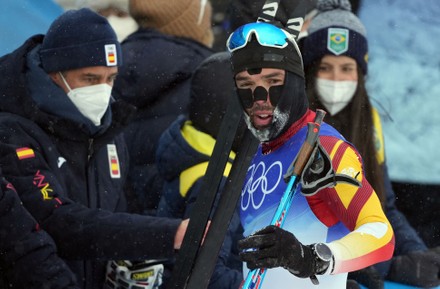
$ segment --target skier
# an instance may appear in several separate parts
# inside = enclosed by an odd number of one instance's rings
[[[393,231],[383,211],[379,200],[364,174],[361,157],[354,146],[349,143],[332,127],[323,123],[316,151],[302,173],[300,184],[301,192],[295,195],[283,229],[269,223],[287,185],[282,178],[298,151],[305,138],[307,123],[313,121],[316,113],[309,109],[306,93],[302,60],[298,47],[291,34],[275,25],[268,23],[251,23],[240,27],[229,36],[227,46],[231,54],[231,61],[238,95],[248,127],[261,143],[248,171],[241,196],[241,220],[246,238],[240,241],[241,257],[249,269],[269,268],[260,288],[296,287],[301,288],[346,288],[347,272],[357,270],[388,259],[393,255],[394,237]]]

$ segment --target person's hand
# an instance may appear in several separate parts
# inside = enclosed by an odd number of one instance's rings
[[[428,250],[411,252],[405,255],[393,257],[390,269],[387,278],[389,280],[414,286],[426,288],[440,286],[440,247],[439,247]]]
[[[357,271],[349,272],[348,275],[348,279],[354,280],[370,289],[384,289],[384,281],[381,275],[377,270],[377,269],[372,266],[370,266]]]
[[[181,246],[188,226],[189,220],[190,219],[184,219],[180,224],[175,235],[174,242],[174,249],[178,250]]]
[[[316,261],[312,249],[300,243],[293,234],[278,227],[272,225],[264,228],[258,231],[244,239],[238,241],[238,247],[241,251],[239,254],[241,260],[247,263],[247,267],[252,270],[258,268],[267,268],[282,267],[288,270],[297,277],[306,278],[316,274],[315,269]]]
[[[180,249],[183,242],[183,241],[188,225],[190,219],[184,219],[180,224],[177,230],[174,241],[174,249],[176,250]],[[211,222],[209,220],[206,226],[203,238],[201,242],[202,242],[203,245],[203,242],[209,229]]]

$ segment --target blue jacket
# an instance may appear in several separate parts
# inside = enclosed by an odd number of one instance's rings
[[[126,209],[126,201],[123,189],[128,171],[128,155],[124,140],[120,133],[123,127],[124,120],[123,116],[129,114],[128,108],[119,102],[114,102],[103,118],[103,125],[95,127],[76,110],[62,89],[55,85],[39,65],[38,50],[43,37],[37,36],[31,38],[22,46],[12,53],[0,58],[0,72],[3,76],[0,80],[0,165],[6,178],[15,186],[25,207],[55,241],[60,256],[67,260],[70,267],[75,273],[82,288],[101,288],[105,277],[105,265],[107,260],[120,259],[146,259],[173,256],[174,235],[181,220],[158,219],[144,216],[123,213]]]
[[[134,118],[126,128],[125,135],[129,149],[131,163],[129,176],[134,195],[139,199],[140,208],[133,208],[144,213],[154,214],[160,195],[162,184],[162,180],[158,174],[154,158],[159,138],[161,134],[176,118],[179,114],[186,113],[190,92],[190,77],[200,62],[213,53],[211,49],[190,39],[170,36],[151,29],[141,29],[129,36],[121,43],[124,59],[124,64],[120,69],[114,87],[114,94],[117,99],[122,99],[136,106],[138,110]]]
[[[184,218],[189,217],[193,206],[197,198],[210,157],[216,141],[210,136],[194,128],[185,116],[179,116],[177,120],[163,133],[160,139],[157,154],[157,165],[160,173],[164,180],[163,194],[158,207],[158,215],[161,216]],[[237,238],[242,238],[242,229],[237,211],[232,218],[226,237],[220,252],[218,261],[210,280],[209,289],[224,289],[228,288],[237,289],[243,279],[242,272],[242,263],[238,260],[237,249],[235,247]],[[236,154],[230,153],[230,161],[225,169],[224,176],[220,185],[219,192],[223,188],[231,166],[232,159]]]
[[[0,253],[0,272],[2,272],[0,279],[0,288],[37,288],[58,289],[79,288],[76,284],[75,277],[64,262],[56,255],[56,247],[51,237],[44,231],[40,229],[38,224],[26,210],[23,206],[13,186],[2,177],[0,175]]]

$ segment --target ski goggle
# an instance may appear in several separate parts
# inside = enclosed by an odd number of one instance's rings
[[[281,29],[271,24],[260,22],[258,23],[252,23],[244,25],[239,28],[230,35],[227,41],[227,47],[230,52],[233,52],[242,48],[246,46],[250,39],[253,34],[261,46],[272,47],[281,49],[286,47],[289,43],[288,42],[289,35]]]

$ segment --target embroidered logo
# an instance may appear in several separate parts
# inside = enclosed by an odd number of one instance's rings
[[[53,198],[50,194],[54,191],[50,188],[50,184],[47,182],[45,182],[45,176],[41,174],[39,170],[38,170],[35,175],[33,180],[33,184],[39,188],[44,200],[50,200]]]
[[[35,157],[35,153],[34,152],[31,148],[25,147],[21,148],[16,149],[16,153],[20,161],[21,160],[30,158],[34,158]]]
[[[103,48],[105,48],[106,60],[107,66],[116,66],[117,64],[117,54],[116,45],[114,44],[108,44]]]
[[[329,28],[328,30],[327,47],[328,50],[336,55],[339,55],[347,51],[349,46],[349,31],[348,29],[338,28]]]
[[[66,161],[66,159],[62,157],[58,157],[57,164],[59,169],[60,167],[61,169],[61,167]]]
[[[112,144],[108,144],[107,146],[108,158],[109,163],[110,175],[113,178],[119,178],[121,177],[120,172],[120,168],[118,156],[116,148],[116,145]]]

